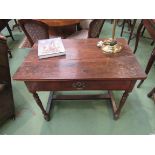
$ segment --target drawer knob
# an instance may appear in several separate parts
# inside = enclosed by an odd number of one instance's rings
[[[79,82],[74,82],[72,85],[72,87],[77,89],[81,89],[85,88],[85,83],[83,82],[81,82],[77,81]]]

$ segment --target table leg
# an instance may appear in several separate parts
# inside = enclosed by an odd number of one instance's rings
[[[37,93],[35,92],[32,93],[34,98],[36,102],[40,108],[43,114],[46,121],[49,121],[50,119],[50,112],[54,107],[53,99],[54,100],[76,100],[81,99],[79,100],[84,99],[82,100],[89,99],[107,99],[111,101],[112,107],[114,118],[116,120],[118,119],[122,108],[123,107],[128,96],[130,91],[126,91],[124,92],[119,104],[118,108],[116,104],[116,103],[111,91],[108,91],[108,94],[98,95],[66,95],[58,96],[56,95],[53,97],[54,92],[50,92],[50,93],[47,105],[46,110],[45,110],[39,97]]]
[[[119,117],[121,110],[124,105],[127,98],[129,94],[128,90],[127,92],[126,90],[123,94],[122,98],[121,99],[118,107],[114,115],[114,118],[117,120]]]
[[[49,113],[46,112],[39,97],[37,93],[35,93],[37,92],[33,93],[33,96],[36,102],[40,108],[44,116],[45,120],[49,121],[50,117],[49,119]]]

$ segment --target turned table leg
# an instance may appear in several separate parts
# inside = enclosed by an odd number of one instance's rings
[[[124,105],[127,98],[129,94],[128,90],[127,92],[126,90],[123,94],[123,95],[121,99],[118,107],[116,111],[114,117],[115,115],[115,119],[118,119],[122,108]]]
[[[45,110],[39,97],[37,93],[35,93],[37,92],[33,93],[33,96],[37,104],[40,108],[44,116],[45,120],[49,121],[50,118],[49,115]]]

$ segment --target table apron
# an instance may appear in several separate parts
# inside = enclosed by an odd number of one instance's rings
[[[71,81],[71,80],[69,81],[25,81],[25,83],[29,91],[33,93],[33,92],[40,91],[63,91],[80,90],[125,90],[132,91],[133,88],[136,82],[136,80],[122,80],[106,81],[84,80],[75,80]]]

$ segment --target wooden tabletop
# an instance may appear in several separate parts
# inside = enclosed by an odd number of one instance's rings
[[[43,22],[49,26],[52,27],[67,26],[74,25],[80,23],[81,20],[79,19],[38,19],[38,20]]]
[[[78,80],[111,80],[142,79],[146,78],[145,74],[141,68],[135,56],[132,51],[123,38],[117,40],[120,42],[125,42],[124,48],[120,53],[112,54],[107,54],[103,53],[101,49],[96,46],[97,42],[102,39],[85,39],[81,40],[65,39],[63,41],[64,46],[66,50],[66,55],[64,56],[55,57],[44,59],[38,59],[37,52],[37,45],[31,50],[23,63],[17,71],[13,78],[14,80],[31,81],[44,81],[65,80],[69,80],[73,79]]]

